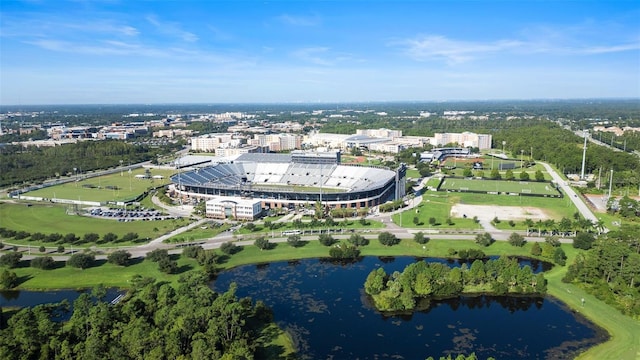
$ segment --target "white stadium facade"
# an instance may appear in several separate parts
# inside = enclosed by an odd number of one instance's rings
[[[402,165],[394,171],[383,167],[340,165],[340,153],[312,153],[295,151],[290,154],[243,154],[231,162],[216,164],[181,172],[171,177],[174,190],[182,197],[208,200],[221,197],[230,197],[261,200],[262,209],[289,208],[319,202],[330,208],[352,208],[357,209],[376,206],[385,202],[402,198],[405,194],[405,184],[406,166]]]

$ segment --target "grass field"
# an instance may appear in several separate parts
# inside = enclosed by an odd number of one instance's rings
[[[559,220],[563,217],[571,218],[576,211],[575,207],[569,199],[563,198],[554,198],[500,195],[469,193],[457,193],[428,192],[423,195],[423,201],[413,209],[402,212],[402,226],[410,228],[441,229],[477,229],[481,227],[471,219],[457,218],[453,219],[453,225],[446,224],[446,219],[450,217],[451,207],[456,204],[460,203],[476,205],[512,206],[541,208],[554,219]],[[505,230],[514,229],[525,229],[522,225],[517,223],[516,227],[512,227],[504,220],[497,227]],[[400,225],[400,214],[391,216],[395,224]],[[432,227],[428,221],[432,216],[440,224]],[[419,225],[415,225],[413,218],[418,217]]]
[[[120,222],[110,219],[100,219],[66,214],[67,207],[63,205],[45,204],[35,204],[28,206],[21,204],[0,203],[0,226],[17,231],[40,232],[45,234],[54,233],[66,234],[71,233],[81,236],[87,233],[96,233],[102,236],[108,232],[112,232],[120,237],[125,234],[131,232],[138,233],[140,238],[154,238],[182,226],[186,225],[189,221],[180,219],[176,220],[144,221]],[[42,245],[49,246],[53,244],[48,244],[23,240],[12,240],[8,242],[19,244],[28,244],[38,246]],[[123,243],[119,245],[127,245]]]
[[[558,195],[558,191],[548,183],[542,183],[530,181],[525,182],[515,181],[463,179],[446,178],[442,184],[440,190],[482,191],[493,192],[525,193],[529,194]]]
[[[76,182],[72,182],[33,191],[23,194],[26,196],[40,197],[52,199],[65,199],[101,202],[112,201],[122,201],[134,198],[141,194],[149,188],[170,183],[169,176],[175,172],[171,170],[150,169],[152,175],[160,175],[164,177],[163,179],[137,179],[134,175],[145,175],[145,169],[140,168],[133,170],[130,175],[128,172],[118,173],[96,177]],[[115,187],[116,190],[107,187]]]

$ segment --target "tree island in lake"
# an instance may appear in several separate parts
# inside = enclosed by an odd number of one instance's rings
[[[518,295],[542,295],[546,293],[546,280],[542,273],[534,274],[529,266],[520,267],[516,259],[503,257],[485,262],[479,260],[474,261],[469,268],[465,263],[459,268],[451,268],[444,264],[420,261],[409,265],[401,272],[394,272],[389,276],[382,267],[374,270],[368,275],[364,285],[366,293],[371,296],[376,308],[381,311],[403,311],[416,309],[417,299],[439,299],[450,298],[465,294]]]

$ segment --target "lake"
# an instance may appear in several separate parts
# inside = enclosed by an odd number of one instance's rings
[[[551,297],[514,297],[468,296],[434,302],[423,311],[393,316],[382,314],[372,308],[363,290],[363,285],[369,271],[382,266],[387,273],[401,270],[410,263],[422,260],[411,257],[365,257],[358,262],[346,264],[337,264],[326,260],[314,259],[243,266],[220,273],[212,286],[217,291],[225,291],[233,281],[238,284],[237,296],[249,296],[254,300],[262,300],[273,309],[276,322],[291,335],[303,359],[424,359],[430,356],[437,358],[442,355],[474,352],[482,359],[492,356],[498,359],[568,359],[580,351],[606,340],[607,334]],[[544,262],[525,262],[537,271],[542,271]],[[458,266],[461,262],[438,259],[425,259]]]

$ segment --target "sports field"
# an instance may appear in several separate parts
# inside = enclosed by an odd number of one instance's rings
[[[89,201],[103,202],[108,201],[121,201],[133,199],[151,187],[167,184],[170,182],[169,176],[175,172],[171,170],[150,169],[150,176],[161,175],[163,179],[144,179],[136,178],[136,175],[145,175],[145,169],[139,168],[128,172],[116,173],[63,184],[32,191],[24,194],[26,196],[41,197],[51,199],[63,199]]]
[[[441,185],[440,190],[471,191],[494,192],[520,193],[523,194],[559,195],[558,191],[553,186],[546,182],[522,181],[487,180],[465,179],[460,179],[446,178]]]

